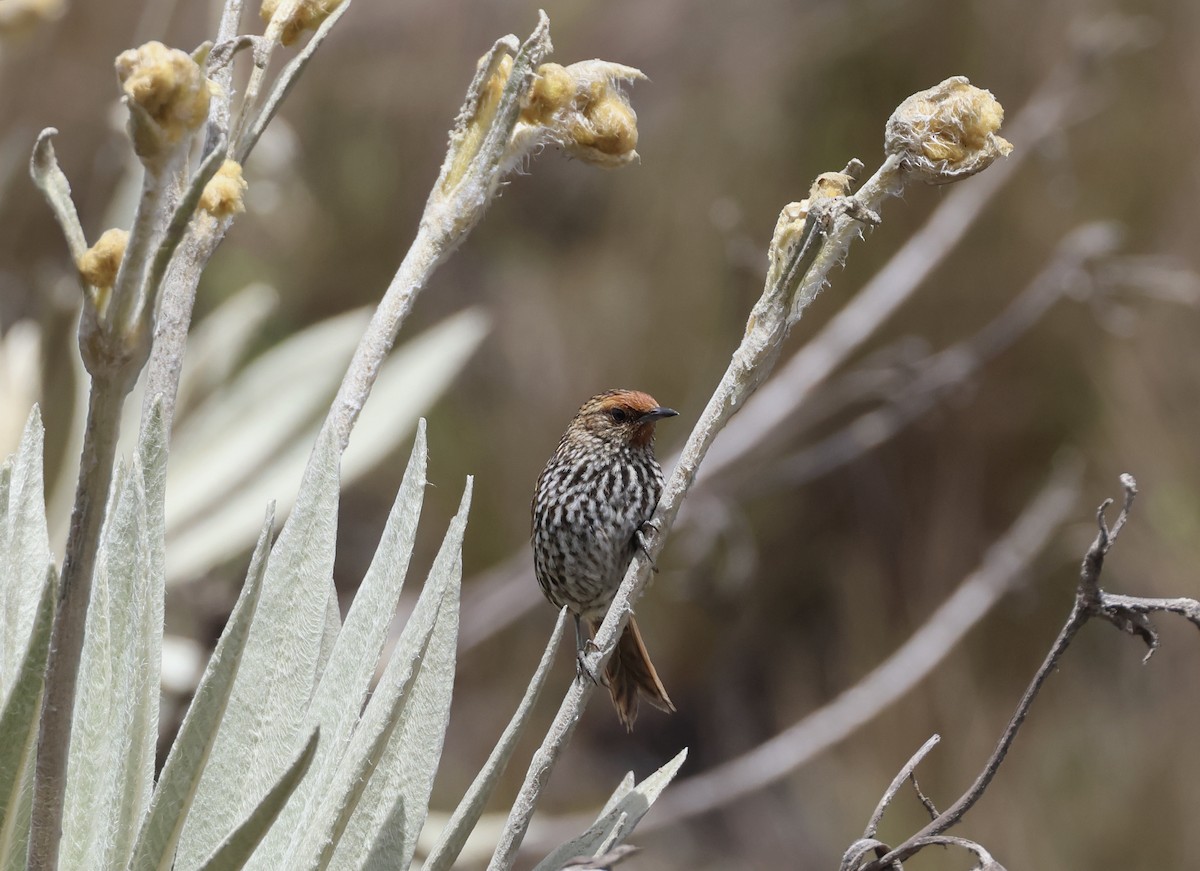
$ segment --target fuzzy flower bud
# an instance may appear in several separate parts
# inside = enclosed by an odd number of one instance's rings
[[[187,134],[199,128],[205,121],[209,109],[210,90],[202,69],[190,55],[178,49],[169,49],[159,42],[152,41],[138,48],[123,52],[116,60],[116,70],[130,111],[129,130],[136,153],[143,159],[159,157],[176,145]]]
[[[571,155],[590,164],[606,167],[624,166],[637,158],[636,146],[638,138],[636,114],[620,87],[620,83],[646,78],[638,69],[600,60],[577,62],[566,67],[556,64],[543,64],[523,106],[520,123],[513,136],[516,141],[534,139],[540,134],[564,148]]]
[[[304,31],[314,30],[341,5],[342,0],[269,0],[263,0],[260,12],[261,21],[269,24],[274,23],[280,30],[280,42],[286,46],[293,44]],[[281,17],[275,20],[277,14]]]
[[[928,183],[937,184],[953,182],[982,171],[997,158],[1011,153],[1012,145],[996,134],[1003,119],[1003,108],[989,91],[972,86],[964,76],[950,78],[930,89],[914,94],[901,103],[888,121],[885,132],[885,152],[903,157],[906,165]]]
[[[111,288],[116,279],[126,248],[129,237],[128,231],[120,229],[109,229],[103,233],[97,242],[80,257],[77,265],[81,278],[87,285],[100,289]]]
[[[243,197],[248,186],[243,177],[241,165],[234,160],[225,160],[221,167],[205,187],[200,199],[199,205],[201,209],[218,219],[228,218],[245,211]]]

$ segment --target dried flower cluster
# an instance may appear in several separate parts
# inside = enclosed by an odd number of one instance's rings
[[[536,79],[523,101],[520,117],[512,135],[512,154],[521,158],[544,142],[554,142],[572,156],[590,164],[607,168],[624,166],[637,159],[637,116],[620,84],[646,78],[641,70],[602,60],[588,60],[565,66],[548,62],[538,67]],[[483,89],[478,117],[486,125],[512,72],[512,59],[503,58]]]
[[[885,152],[903,157],[907,167],[928,183],[938,184],[952,182],[979,172],[991,164],[996,158],[1010,153],[1012,145],[997,134],[1003,119],[1003,108],[989,91],[972,86],[966,77],[957,76],[945,80],[933,88],[914,94],[901,103],[888,121],[885,132]]]
[[[605,167],[619,167],[636,160],[638,135],[636,114],[620,84],[646,78],[642,72],[634,68],[601,60],[588,60],[566,66],[550,63],[541,65],[524,107],[515,137],[520,135],[522,126],[528,125],[545,130],[551,139],[573,156],[590,164]]]
[[[129,231],[114,228],[104,232],[95,244],[80,257],[77,265],[81,278],[86,284],[99,290],[110,289],[115,282],[129,239]]]
[[[201,209],[217,219],[227,218],[245,211],[244,194],[248,186],[243,177],[241,164],[228,158],[206,186],[201,196],[199,205]]]

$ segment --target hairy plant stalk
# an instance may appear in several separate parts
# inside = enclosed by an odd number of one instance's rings
[[[196,294],[201,274],[224,234],[199,237],[190,233],[180,244],[178,257],[173,258],[167,272],[155,325],[154,341],[147,367],[142,412],[142,426],[152,412],[155,402],[161,399],[165,427],[169,433],[172,424],[187,338]]]
[[[413,305],[435,270],[461,243],[480,220],[493,199],[502,176],[510,170],[514,159],[510,145],[523,98],[532,83],[537,65],[551,50],[548,18],[542,12],[536,29],[520,48],[513,35],[498,41],[483,62],[471,85],[451,138],[451,146],[427,201],[416,236],[373,315],[353,357],[323,426],[334,431],[341,450],[347,446],[349,437],[383,363]],[[512,70],[498,104],[489,117],[484,110],[485,85],[502,58],[513,53]]]
[[[117,379],[94,377],[90,396],[77,490],[69,531],[47,667],[35,771],[33,806],[27,869],[31,871],[52,871],[57,868],[65,797],[68,756],[80,658],[96,560],[114,466],[123,402],[129,388]]]

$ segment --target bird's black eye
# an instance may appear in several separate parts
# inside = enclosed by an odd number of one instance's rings
[[[610,409],[609,414],[614,423],[621,424],[626,422],[628,418],[628,414],[625,409],[617,407]]]

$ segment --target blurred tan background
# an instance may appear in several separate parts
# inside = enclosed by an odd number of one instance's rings
[[[436,275],[400,339],[470,305],[483,307],[491,334],[429,418],[431,488],[413,579],[426,567],[467,473],[477,477],[467,545],[464,623],[486,624],[490,612],[470,596],[490,570],[528,547],[528,500],[537,475],[578,403],[615,385],[644,389],[682,414],[660,427],[660,455],[675,452],[724,369],[761,287],[768,241],[780,207],[805,195],[813,176],[859,156],[871,172],[880,162],[883,122],[903,97],[957,73],[994,92],[1012,118],[1067,63],[1082,85],[1062,85],[1069,108],[1034,145],[1011,136],[1025,160],[905,306],[844,366],[882,386],[859,393],[845,378],[823,392],[824,411],[795,415],[704,492],[710,525],[685,527],[668,544],[657,580],[637,612],[678,714],[645,713],[631,736],[597,695],[543,802],[549,815],[594,811],[628,768],[643,776],[688,745],[681,781],[756,746],[852,684],[909,637],[975,566],[1038,490],[1064,447],[1086,459],[1084,495],[1025,579],[913,693],[815,760],[774,785],[712,812],[631,838],[646,850],[626,867],[646,869],[831,868],[861,831],[878,797],[907,757],[934,731],[944,740],[921,767],[922,788],[945,807],[973,780],[1068,611],[1095,508],[1127,470],[1141,483],[1139,508],[1106,567],[1105,586],[1136,595],[1200,595],[1200,310],[1189,271],[1200,268],[1194,211],[1200,196],[1200,5],[1188,1],[1011,3],[953,0],[768,0],[740,3],[547,2],[558,63],[596,57],[633,65],[650,75],[631,92],[640,127],[640,164],[606,173],[547,149],[509,184],[465,245]],[[476,59],[502,34],[531,30],[538,5],[524,2],[355,2],[286,102],[277,131],[247,168],[252,200],[207,271],[196,307],[201,315],[253,280],[273,284],[281,298],[259,349],[319,319],[379,298],[411,238]],[[1090,624],[1050,682],[991,789],[955,833],[981,841],[1008,868],[1200,868],[1191,836],[1200,802],[1200,638],[1183,621],[1161,619],[1163,649],[1143,668],[1141,642]],[[149,37],[189,49],[214,32],[208,4],[70,3],[59,20],[0,46],[0,327],[31,317],[43,324],[50,475],[65,448],[72,369],[64,357],[73,289],[61,237],[23,169],[36,131],[50,125],[90,240],[106,228],[127,149],[116,111],[112,58]],[[1068,294],[984,366],[883,445],[823,474],[788,475],[786,460],[889,399],[925,356],[982,330],[1040,271],[1069,231],[1097,219],[1123,225],[1123,280],[1112,293]],[[507,591],[537,607],[463,656],[434,808],[452,808],[516,704],[554,618],[532,579]],[[804,346],[946,199],[986,176],[946,189],[916,188],[894,201],[793,335],[784,355]],[[345,604],[366,567],[407,458],[407,441],[382,470],[343,494],[337,581]],[[207,645],[215,639],[246,562],[243,557],[171,593],[168,626]],[[922,808],[905,794],[880,832],[896,842],[922,825]],[[563,654],[535,726],[548,724],[573,666]],[[917,868],[968,868],[969,858],[941,853],[914,860]],[[536,736],[528,737],[500,794],[511,797]]]

